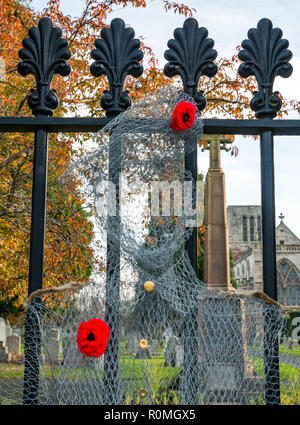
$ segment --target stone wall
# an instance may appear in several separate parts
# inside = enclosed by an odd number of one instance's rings
[[[259,242],[259,225],[258,218],[261,217],[261,206],[246,205],[241,206],[227,206],[227,216],[229,231],[229,244],[231,248],[238,247],[244,249],[255,244],[255,243]],[[254,241],[250,240],[250,217],[254,217],[254,232],[253,230]],[[245,242],[243,239],[243,217],[246,217],[247,229],[247,239]]]

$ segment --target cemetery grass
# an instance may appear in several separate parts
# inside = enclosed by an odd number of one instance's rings
[[[284,354],[289,354],[295,356],[300,357],[300,345],[295,349],[289,349],[284,345],[280,345],[279,348],[279,353]],[[261,346],[249,346],[249,348],[254,350],[263,351],[264,348]]]
[[[120,375],[123,379],[130,380],[144,380],[146,376],[154,376],[159,375],[160,378],[165,379],[171,379],[177,376],[181,369],[180,367],[174,367],[164,366],[164,358],[155,355],[153,359],[137,359],[130,356],[123,356],[120,360]],[[52,365],[44,365],[42,368],[42,373],[45,378],[57,377],[61,373],[66,373],[65,377],[68,379],[96,378],[103,377],[103,373],[99,373],[95,374],[92,370],[82,367],[65,367],[62,365],[50,366]],[[24,373],[24,366],[20,364],[2,364],[0,370],[0,378],[14,378],[23,377]]]
[[[125,400],[125,404],[148,404],[149,402],[157,404],[179,404],[177,393],[168,388],[171,382],[181,371],[182,367],[176,367],[164,366],[165,360],[163,356],[155,356],[151,359],[137,359],[129,355],[123,355],[120,360],[120,366],[119,371],[121,379],[126,383]],[[44,379],[55,379],[62,375],[66,380],[75,381],[80,381],[84,379],[103,379],[103,372],[82,367],[75,368],[67,367],[60,365],[55,366],[43,365],[40,372]],[[9,365],[3,364],[0,370],[0,379],[15,380],[19,382],[23,380],[24,372],[24,365]],[[149,385],[149,381],[151,384],[152,392],[148,397],[144,398],[140,397],[139,390]],[[13,399],[0,399],[0,404],[15,404]]]
[[[150,402],[157,404],[178,404],[178,397],[176,391],[172,390],[171,382],[179,375],[182,368],[178,367],[165,366],[165,361],[164,356],[159,354],[151,359],[138,359],[130,355],[123,354],[120,359],[120,376],[126,384],[125,399],[125,404],[146,404]],[[300,405],[300,374],[299,369],[285,363],[280,363],[281,399],[282,404]],[[84,379],[103,379],[103,372],[80,367],[69,368],[59,364],[53,367],[49,365],[44,365],[41,372],[43,375],[44,379],[54,379],[62,374],[64,378],[72,381],[76,381]],[[24,371],[23,365],[19,364],[2,364],[0,371],[0,376],[1,380],[14,378],[18,381],[23,379]],[[258,376],[264,377],[265,375],[263,359],[250,356],[255,371]],[[138,391],[146,385],[148,388],[149,382],[153,390],[150,401],[149,396],[141,398]],[[0,404],[13,404],[6,400],[0,400]]]
[[[279,363],[279,368],[281,387],[281,404],[296,405],[300,405],[300,373],[299,369],[288,364],[284,363]],[[250,357],[253,363],[254,370],[256,374],[264,378],[265,376],[264,362],[262,358],[258,358]]]

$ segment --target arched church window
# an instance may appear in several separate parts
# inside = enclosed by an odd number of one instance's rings
[[[291,263],[284,260],[279,263],[277,270],[277,284],[279,300],[280,304],[291,306],[300,305],[300,276],[295,266]]]
[[[258,240],[261,241],[261,218],[259,215],[257,218],[257,226]]]
[[[243,233],[243,241],[247,241],[248,240],[248,236],[247,221],[247,217],[245,216],[244,215],[242,219]]]
[[[254,241],[254,218],[252,215],[250,218],[250,241]]]

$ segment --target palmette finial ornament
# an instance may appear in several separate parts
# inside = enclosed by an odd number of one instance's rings
[[[36,81],[36,87],[32,89],[28,97],[28,104],[35,116],[52,116],[54,110],[58,107],[59,101],[55,90],[51,88],[51,84],[54,74],[65,76],[69,75],[71,71],[71,66],[67,61],[71,56],[67,40],[62,38],[62,33],[60,28],[54,27],[51,19],[44,17],[39,22],[38,27],[31,27],[28,33],[30,38],[25,38],[22,43],[23,47],[19,52],[19,56],[21,60],[18,65],[18,72],[23,76],[34,74]]]
[[[251,76],[255,76],[258,84],[258,91],[254,92],[254,96],[250,103],[250,108],[254,111],[257,118],[275,118],[282,105],[278,90],[273,93],[273,84],[276,76],[287,78],[291,75],[293,70],[292,66],[289,62],[292,57],[292,52],[288,49],[289,43],[286,39],[282,39],[282,31],[278,28],[273,28],[272,22],[268,19],[264,18],[259,21],[256,29],[252,28],[248,31],[248,38],[242,42],[243,51],[242,49],[237,56],[244,62],[239,66],[238,73],[245,78]]]
[[[180,74],[184,87],[184,92],[193,97],[199,111],[203,110],[207,104],[202,90],[198,91],[198,86],[199,80],[202,75],[212,77],[216,74],[218,69],[217,65],[213,62],[217,56],[217,51],[213,49],[214,41],[207,37],[208,33],[207,29],[203,27],[199,28],[197,20],[193,18],[188,18],[184,23],[183,28],[177,28],[174,32],[174,38],[168,41],[169,50],[164,53],[165,59],[169,62],[165,65],[164,72],[167,77],[173,77]]]
[[[91,57],[95,59],[90,68],[92,75],[97,76],[106,75],[109,81],[109,90],[105,90],[101,100],[101,107],[105,110],[108,117],[113,117],[126,110],[132,104],[127,90],[123,91],[124,82],[127,75],[138,77],[142,75],[143,71],[143,67],[140,62],[143,57],[143,53],[140,49],[140,41],[134,38],[135,34],[132,28],[125,28],[125,22],[121,19],[117,18],[111,21],[111,27],[101,29],[101,39],[96,39],[95,44],[96,49],[92,50]]]

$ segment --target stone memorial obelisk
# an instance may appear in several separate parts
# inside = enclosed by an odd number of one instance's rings
[[[234,290],[230,282],[230,262],[229,243],[226,205],[225,176],[221,166],[220,152],[221,148],[220,144],[223,144],[222,149],[226,149],[226,144],[230,141],[219,135],[205,136],[210,146],[210,164],[206,179],[206,194],[205,217],[205,234],[204,257],[204,281],[208,289],[217,290]]]

